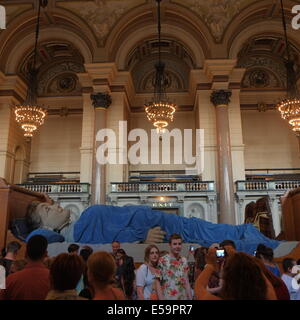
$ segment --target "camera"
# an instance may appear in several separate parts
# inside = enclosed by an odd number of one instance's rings
[[[216,251],[216,255],[218,258],[222,258],[225,257],[225,250],[223,249],[217,249]]]
[[[193,252],[195,250],[195,246],[193,246],[191,245],[189,249],[189,251]]]

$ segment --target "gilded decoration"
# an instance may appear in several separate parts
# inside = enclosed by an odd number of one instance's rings
[[[87,22],[94,32],[99,41],[100,45],[104,45],[105,40],[108,35],[112,29],[119,19],[133,8],[146,3],[146,0],[95,0],[93,1],[72,1],[66,1],[58,2],[57,6],[67,9],[71,11],[82,18],[86,22]]]
[[[257,0],[197,0],[172,0],[171,2],[184,6],[191,10],[199,16],[204,21],[211,32],[216,41],[220,42],[225,31],[227,27],[232,20],[234,16],[241,12],[243,8],[250,4],[257,2]]]

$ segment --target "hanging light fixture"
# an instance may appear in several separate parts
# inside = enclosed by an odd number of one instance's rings
[[[278,103],[277,107],[283,119],[288,121],[290,125],[292,125],[294,131],[295,131],[297,136],[300,136],[300,98],[296,82],[296,76],[294,68],[294,63],[291,59],[290,49],[287,36],[286,22],[284,13],[283,4],[283,0],[281,0],[282,21],[283,25],[285,40],[287,60],[285,61],[287,77],[287,96],[283,100]]]
[[[14,107],[15,117],[16,121],[20,124],[21,128],[25,131],[24,136],[30,138],[33,136],[34,131],[36,131],[38,127],[42,125],[47,114],[47,110],[42,107],[37,105],[37,75],[38,71],[36,66],[37,54],[37,48],[38,40],[40,25],[40,15],[41,7],[46,8],[48,1],[46,0],[39,0],[38,13],[36,29],[35,38],[35,43],[33,60],[33,64],[30,66],[28,74],[28,87],[26,99],[22,105],[17,105]]]
[[[170,103],[166,93],[166,87],[168,83],[167,77],[164,72],[165,64],[161,60],[161,29],[160,8],[160,4],[161,0],[156,0],[157,4],[158,28],[158,61],[155,66],[156,72],[155,76],[154,89],[154,96],[151,102],[144,105],[145,110],[148,120],[153,123],[154,127],[156,127],[158,133],[163,133],[164,129],[173,121],[175,110],[176,112],[176,104]]]

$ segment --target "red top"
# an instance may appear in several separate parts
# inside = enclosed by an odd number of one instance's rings
[[[290,295],[287,287],[284,282],[281,278],[279,278],[281,285],[277,287],[274,287],[275,292],[278,300],[290,300]]]
[[[9,275],[6,279],[6,290],[0,290],[0,300],[44,300],[47,294],[50,289],[50,284],[49,269],[40,262],[31,262],[26,265],[24,269],[15,273]]]

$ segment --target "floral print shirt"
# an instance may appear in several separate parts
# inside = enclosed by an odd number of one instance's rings
[[[188,271],[189,269],[186,257],[181,257],[177,259],[169,254],[167,254],[159,259],[158,267],[161,271],[161,284],[162,292],[166,300],[187,300],[188,298],[186,288],[186,284],[188,277]]]

